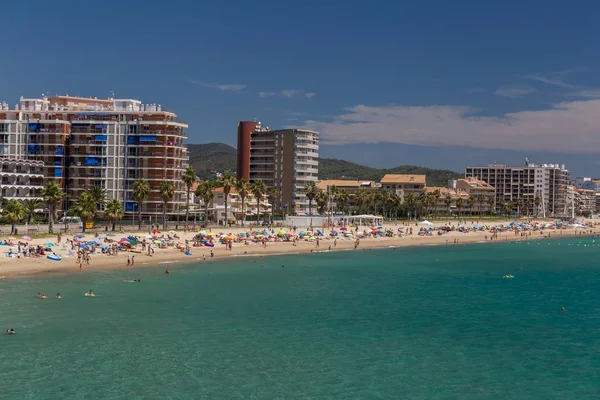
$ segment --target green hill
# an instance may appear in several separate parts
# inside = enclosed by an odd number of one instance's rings
[[[319,179],[340,179],[371,180],[378,181],[386,174],[426,174],[428,186],[446,186],[449,179],[463,176],[455,171],[433,169],[422,167],[405,165],[387,169],[380,169],[364,166],[346,161],[321,157],[319,161]],[[215,179],[215,172],[228,172],[235,174],[237,161],[235,148],[222,143],[208,143],[206,144],[188,144],[188,151],[190,158],[190,163],[195,169],[199,177],[204,180]]]

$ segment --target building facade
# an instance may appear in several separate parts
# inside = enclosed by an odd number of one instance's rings
[[[387,174],[380,180],[381,188],[395,193],[400,196],[403,203],[407,195],[410,193],[417,197],[425,191],[426,181],[426,175],[395,174]]]
[[[501,204],[506,203],[517,204],[519,199],[528,200],[535,204],[537,199],[539,206],[535,213],[545,217],[553,217],[568,216],[567,205],[567,188],[569,181],[569,172],[564,165],[552,164],[534,164],[527,161],[523,167],[516,167],[499,164],[491,164],[481,167],[467,167],[464,175],[468,178],[473,177],[483,181],[495,188],[496,210],[500,211]]]
[[[225,213],[225,195],[222,187],[213,190],[215,195],[208,208],[213,211],[216,219],[217,223],[222,224],[227,220],[233,224],[238,224],[246,220],[247,217],[258,217],[258,213],[260,212],[261,219],[268,219],[272,212],[272,206],[268,201],[266,197],[260,200],[260,211],[257,200],[253,194],[249,192],[244,201],[244,205],[242,209],[242,200],[238,192],[233,187],[230,191],[227,201],[227,219]]]
[[[33,199],[42,200],[41,191],[43,188],[44,175],[43,173],[44,165],[43,161],[16,159],[4,157],[0,157],[0,198],[8,200],[16,199],[17,200],[26,200]]]
[[[184,122],[177,120],[173,112],[163,110],[160,105],[150,104],[144,105],[140,101],[131,99],[105,99],[73,97],[67,95],[40,98],[21,98],[19,103],[12,109],[5,103],[0,104],[0,155],[43,162],[44,181],[56,181],[66,193],[66,199],[61,208],[69,208],[84,190],[98,185],[106,190],[107,200],[117,199],[123,202],[127,214],[137,212],[138,206],[133,197],[133,183],[140,178],[148,179],[152,190],[150,197],[141,205],[143,215],[162,214],[163,202],[157,190],[163,180],[174,182],[176,196],[167,206],[167,214],[180,213],[185,202],[185,189],[181,176],[188,163],[187,150],[183,142],[187,136],[185,129],[189,126]]]
[[[250,134],[249,145],[247,145],[247,131],[253,123],[241,122],[238,126],[238,143],[242,143],[241,149],[238,147],[238,178],[247,178],[251,182],[262,180],[269,190],[276,189],[279,196],[274,203],[279,208],[275,211],[292,214],[304,214],[308,212],[308,202],[304,189],[307,183],[311,181],[316,183],[318,179],[319,136],[317,132],[298,129],[271,130],[257,123]]]

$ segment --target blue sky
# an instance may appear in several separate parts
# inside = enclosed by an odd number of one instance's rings
[[[319,129],[324,144],[322,154],[378,166],[406,164],[430,165],[445,160],[442,166],[460,171],[465,164],[486,162],[484,155],[493,150],[495,162],[512,162],[529,153],[544,158],[536,162],[560,162],[564,158],[575,173],[595,176],[600,138],[596,114],[600,115],[600,53],[597,48],[599,4],[594,2],[534,1],[410,1],[333,2],[313,1],[228,1],[214,2],[180,1],[163,2],[131,0],[94,2],[24,0],[3,5],[2,15],[3,58],[0,67],[0,99],[14,104],[20,95],[37,96],[43,93],[106,97],[112,89],[117,97],[139,99],[147,103],[160,103],[190,123],[190,143],[220,141],[234,145],[237,120],[255,118],[272,127],[295,126]],[[387,156],[377,158],[377,148]]]

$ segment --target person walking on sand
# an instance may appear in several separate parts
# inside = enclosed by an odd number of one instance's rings
[[[131,257],[129,254],[127,258],[127,264],[125,265],[130,266],[131,262]]]
[[[131,266],[135,265],[134,264],[134,260],[135,256],[132,256],[131,259]]]

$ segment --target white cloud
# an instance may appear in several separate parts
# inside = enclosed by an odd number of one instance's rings
[[[542,110],[513,112],[496,117],[475,115],[476,109],[466,106],[373,106],[359,105],[348,108],[341,114],[328,121],[309,120],[304,122],[304,127],[321,133],[323,144],[371,143],[388,142],[421,145],[464,146],[483,148],[531,151],[557,151],[581,153],[595,153],[600,146],[600,125],[596,117],[600,112],[600,99],[559,103],[548,109]]]
[[[600,89],[589,88],[587,89],[583,89],[572,92],[567,94],[567,96],[572,97],[594,98],[600,98]]]
[[[537,91],[537,89],[531,86],[506,86],[508,87],[498,88],[495,92],[496,95],[514,98],[521,97],[526,95],[531,94]]]
[[[282,96],[288,98],[292,98],[301,95],[309,99],[317,95],[313,92],[307,92],[303,89],[285,89],[275,92],[274,91],[268,92],[262,91],[257,94],[262,98],[266,97],[277,96]]]
[[[579,86],[568,83],[564,79],[564,77],[569,74],[585,72],[589,71],[589,68],[583,67],[576,67],[568,69],[541,74],[540,73],[532,74],[528,75],[527,78],[551,85],[552,85],[564,88],[576,88]]]
[[[196,80],[190,80],[191,83],[200,86],[219,89],[219,90],[224,91],[241,91],[246,88],[247,88],[247,84],[223,84],[213,83]]]

